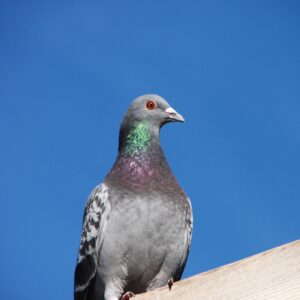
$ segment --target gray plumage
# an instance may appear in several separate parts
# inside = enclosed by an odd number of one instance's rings
[[[183,117],[173,110],[163,98],[157,95],[145,95],[134,100],[127,112],[121,125],[118,156],[114,165],[102,184],[96,187],[89,197],[85,210],[81,240],[75,274],[74,300],[119,300],[125,292],[140,293],[166,285],[169,279],[180,280],[188,255],[192,232],[192,211],[190,201],[176,180],[170,169],[160,145],[159,138],[159,129],[166,123],[174,121],[183,121]]]

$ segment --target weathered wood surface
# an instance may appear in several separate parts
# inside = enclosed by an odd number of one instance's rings
[[[298,240],[244,259],[183,280],[174,284],[171,291],[166,287],[155,290],[144,294],[138,295],[132,299],[139,300],[202,300],[263,300],[300,300],[300,240]]]

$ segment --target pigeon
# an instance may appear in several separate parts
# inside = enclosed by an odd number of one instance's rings
[[[170,289],[173,282],[180,279],[188,257],[192,234],[193,220],[191,202],[176,180],[167,162],[160,144],[159,131],[164,124],[177,121],[184,122],[184,118],[171,107],[160,95],[148,94],[136,98],[130,106],[121,124],[119,136],[119,146],[117,158],[112,168],[102,183],[93,190],[88,199],[84,213],[81,239],[75,272],[74,289],[74,300],[123,300],[131,298],[136,294],[145,292],[168,285]]]

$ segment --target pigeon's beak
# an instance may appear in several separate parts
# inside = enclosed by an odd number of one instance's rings
[[[181,115],[175,111],[172,107],[168,107],[165,111],[168,115],[168,118],[171,120],[182,122],[184,122],[185,121],[182,115]]]

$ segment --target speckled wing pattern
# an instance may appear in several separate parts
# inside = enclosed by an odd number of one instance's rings
[[[74,300],[84,300],[88,299],[89,291],[96,273],[96,269],[99,252],[104,236],[107,222],[110,210],[110,204],[108,200],[108,190],[106,184],[99,184],[93,191],[89,197],[84,213],[82,233],[78,257],[75,272]]]

